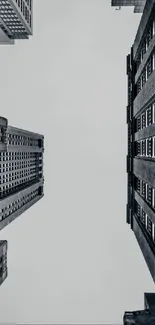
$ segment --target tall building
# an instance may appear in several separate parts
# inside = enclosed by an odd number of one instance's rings
[[[28,39],[29,35],[32,35],[33,30],[32,25],[33,27],[33,5],[32,0],[0,0],[0,44],[13,44],[15,39]]]
[[[44,181],[43,176],[43,163],[44,141],[44,137],[41,135],[27,131],[22,130],[8,125],[8,120],[2,117],[0,119],[0,230],[2,229],[20,215],[31,206],[43,197],[44,193],[43,192]]]
[[[124,325],[154,325],[155,323],[155,294],[153,293],[145,293],[144,296],[144,310],[129,312],[125,312],[123,322],[124,320]]]
[[[8,248],[7,241],[3,240],[3,242],[1,239],[0,244],[0,285],[4,282],[7,277],[8,273],[7,268],[7,250]]]
[[[144,9],[146,1],[147,0],[111,0],[111,5],[114,6],[120,7],[123,6],[134,6],[134,13],[142,13]]]
[[[131,52],[127,58],[128,92],[127,120],[128,126],[128,151],[127,162],[128,184],[127,222],[131,227],[135,235],[145,259],[153,279],[155,282],[155,0],[147,0],[135,39]]]

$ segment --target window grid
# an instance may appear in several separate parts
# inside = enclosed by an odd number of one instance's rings
[[[135,189],[139,194],[148,204],[154,211],[155,209],[155,189],[144,181],[135,176]]]
[[[18,190],[23,188],[37,181],[42,178],[43,174],[43,170],[42,166],[43,162],[43,153],[27,152],[7,152],[3,153],[0,153],[0,198],[4,197],[9,194],[12,194]]]
[[[154,156],[155,148],[153,147],[155,144],[155,137],[150,137],[145,139],[137,141],[136,142],[136,149],[135,156],[140,157],[145,157],[154,158]]]
[[[12,7],[8,0],[2,1],[4,0],[0,0],[0,16],[9,29],[15,38],[28,38],[28,34],[26,30]],[[19,8],[25,19],[30,26],[30,13],[31,11],[28,4],[25,3],[24,0],[16,0],[17,5]]]
[[[151,105],[143,112],[136,118],[136,128],[135,132],[137,132],[153,124],[154,122],[155,124],[155,105],[154,103]]]
[[[36,190],[34,190],[29,193],[24,195],[20,198],[14,201],[8,205],[7,205],[2,209],[0,209],[0,221],[4,220],[5,219],[12,214],[31,201],[39,195],[39,192],[37,188]]]
[[[8,142],[10,145],[14,145],[18,146],[16,145],[25,146],[38,146],[38,142],[39,143],[37,139],[26,136],[22,136],[14,134],[8,134]]]
[[[136,204],[137,206],[137,216],[140,222],[142,227],[145,228],[146,231],[153,243],[155,242],[155,227],[153,223],[149,217],[138,203]]]
[[[152,38],[154,37],[155,33],[155,20],[153,20],[149,29],[146,34],[146,36],[143,40],[141,47],[141,51],[140,49],[138,56],[137,54],[136,65],[137,71],[140,65],[143,60],[145,53],[146,53],[149,46]]]

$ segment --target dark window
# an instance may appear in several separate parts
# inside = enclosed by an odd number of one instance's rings
[[[144,112],[141,117],[142,117],[142,129],[146,127],[146,114]]]
[[[151,74],[153,70],[153,59],[152,55],[149,59],[147,65],[147,69],[146,67],[147,71],[147,80]]]
[[[147,225],[146,226],[148,234],[152,237],[153,227],[152,222],[147,215]]]
[[[146,118],[147,126],[151,125],[153,121],[153,115],[152,117],[153,113],[152,115],[153,111],[152,106],[151,107],[147,109],[146,114]]]

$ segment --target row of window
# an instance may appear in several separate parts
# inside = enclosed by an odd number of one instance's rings
[[[30,152],[22,152],[19,151],[15,152],[0,152],[0,161],[4,160],[2,159],[6,160],[10,157],[11,157],[16,160],[17,159],[26,159],[35,158],[39,157],[37,158],[42,158],[42,153]],[[5,158],[7,159],[4,159]]]
[[[149,24],[149,28],[146,34],[146,36],[143,40],[141,47],[141,51],[140,49],[139,54],[136,61],[136,68],[138,69],[144,57],[145,53],[146,53],[151,41],[151,40],[155,34],[155,21],[151,21],[153,22]]]
[[[32,7],[32,0],[16,0],[16,2],[20,8],[21,6],[22,8],[23,2],[25,6],[25,3],[30,9],[31,11]]]
[[[26,204],[31,201],[36,197],[37,197],[39,193],[37,188],[36,190],[34,190],[20,198],[14,201],[8,205],[4,208],[0,210],[0,221],[4,220],[6,218]]]
[[[13,173],[11,172],[18,173],[23,173],[21,172],[25,173],[24,172],[26,173],[27,171],[27,174],[30,169],[32,171],[33,168],[36,168],[36,165],[34,164],[31,166],[17,166],[13,167],[15,166],[10,167],[0,168],[0,179],[5,178],[5,177],[10,175]]]
[[[4,162],[0,164],[0,169],[4,169],[2,168],[7,169],[4,171],[8,171],[8,169],[15,170],[13,169],[18,169],[29,168],[34,166],[38,164],[35,163],[35,160],[30,161],[28,160],[26,161],[17,161],[8,163],[4,163]]]
[[[143,226],[146,230],[147,232],[150,237],[150,240],[151,238],[154,244],[155,242],[155,226],[152,222],[149,217],[144,211],[141,206],[137,203],[137,216],[139,219],[139,220]]]
[[[8,197],[8,195],[11,195],[20,191],[30,186],[39,181],[39,179],[37,175],[31,175],[30,177],[24,178],[17,181],[17,180],[10,183],[4,185],[4,184],[0,186],[0,199],[2,199],[6,197]]]
[[[39,172],[42,172],[42,167],[36,167],[36,166],[32,168],[23,169],[19,171],[13,172],[7,172],[9,173],[2,175],[1,173],[0,180],[0,184],[6,183],[9,182],[14,181],[28,177],[38,175]]]
[[[13,134],[8,134],[8,141],[10,145],[16,145],[31,146],[38,146],[38,139],[33,138],[25,136],[21,136]]]
[[[155,158],[155,137],[151,137],[149,138],[148,138],[135,142],[135,156],[144,157]]]
[[[5,161],[5,165],[7,164],[11,164],[15,163],[13,164],[19,163],[23,163],[27,161],[28,162],[32,162],[36,159],[34,158],[26,158],[22,156],[11,156],[7,157],[0,157],[0,166],[2,166]]]
[[[23,168],[19,170],[9,172],[4,174],[0,173],[0,180],[4,179],[3,180],[9,179],[11,178],[12,180],[19,179],[19,178],[24,176],[25,175],[27,176],[32,174],[38,171],[38,169],[35,165],[34,167],[28,168]]]
[[[32,5],[32,1],[30,0],[16,0],[16,2],[27,22],[30,26],[31,28],[32,22],[31,15]]]
[[[15,152],[4,152],[6,153],[2,153],[1,152],[0,159],[0,167],[2,166],[6,167],[10,166],[14,164],[15,165],[28,164],[30,165],[35,162],[39,163],[40,161],[40,164],[44,156],[40,156],[39,153],[32,153],[32,156],[31,153]],[[2,154],[4,155],[2,156],[1,156]]]
[[[135,132],[137,132],[149,126],[154,123],[155,123],[155,103],[152,104],[142,113],[136,118],[136,128]]]
[[[151,207],[151,208],[155,209],[155,189],[144,181],[136,177],[135,178],[135,188],[136,190],[139,194]]]
[[[150,76],[155,68],[155,52],[153,52],[150,56],[147,62],[147,63],[142,71],[141,75],[140,76],[137,81],[136,87],[137,91],[137,95],[139,93]]]
[[[17,175],[13,177],[9,176],[11,177],[5,179],[1,181],[0,180],[0,184],[3,184],[1,185],[0,186],[0,191],[2,192],[4,192],[2,191],[10,188],[16,186],[25,182],[25,183],[29,181],[30,180],[34,179],[38,176],[37,175],[35,172],[31,174],[25,174]]]

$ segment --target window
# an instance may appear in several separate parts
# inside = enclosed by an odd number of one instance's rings
[[[153,70],[153,57],[151,56],[148,61],[146,68],[146,74],[147,72],[146,79],[148,79],[151,74]]]
[[[142,145],[142,156],[146,156],[146,140],[143,140],[141,141]]]
[[[153,118],[152,114],[153,116],[152,111],[152,106],[150,107],[146,110],[146,127],[151,125],[153,120]]]
[[[146,198],[146,184],[143,180],[142,183],[142,195],[144,198],[145,200]]]
[[[148,49],[150,43],[153,36],[153,26],[151,26],[147,34],[146,40],[147,46]]]
[[[141,116],[141,121],[142,129],[146,127],[146,115],[144,112]]]
[[[142,61],[147,49],[147,45],[146,38],[143,42],[143,43],[141,51],[141,61]]]
[[[142,74],[142,86],[141,89],[143,87],[146,82],[146,68],[144,68]]]
[[[151,228],[153,228],[152,223],[152,222],[149,218],[148,216],[147,219],[147,225],[146,226],[148,234],[152,237],[152,235],[153,229]]]
[[[148,138],[150,139],[147,139],[147,155],[148,157],[152,157],[152,138]]]

